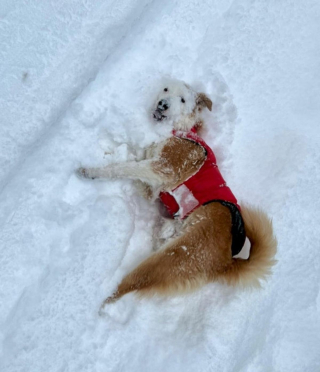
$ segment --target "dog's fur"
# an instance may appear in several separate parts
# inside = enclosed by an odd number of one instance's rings
[[[211,281],[221,281],[232,285],[239,284],[260,287],[260,279],[265,279],[274,264],[277,244],[272,229],[272,224],[263,211],[242,206],[241,211],[245,226],[247,236],[251,244],[250,258],[246,260],[232,257],[231,247],[232,241],[231,226],[232,222],[230,210],[218,202],[199,207],[173,229],[175,236],[124,278],[112,296],[106,299],[103,305],[114,301],[132,291],[137,291],[141,294],[148,295],[157,293],[170,294],[191,290]],[[120,177],[143,181],[148,185],[146,195],[150,196],[152,192],[158,194],[159,190],[166,191],[171,190],[194,174],[202,165],[205,159],[205,154],[202,147],[190,141],[175,137],[171,137],[157,146],[153,146],[145,160],[109,165],[103,168],[79,168],[77,174],[87,178],[116,178]],[[175,129],[188,131],[195,125],[202,126],[202,110],[208,108],[211,112],[212,102],[204,93],[197,93],[184,83],[179,81],[172,81],[163,88],[155,102],[153,116],[156,121],[164,120]]]

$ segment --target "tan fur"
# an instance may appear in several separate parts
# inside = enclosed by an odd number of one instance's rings
[[[251,243],[251,250],[249,259],[232,258],[231,251],[232,238],[231,233],[231,217],[229,209],[218,203],[212,203],[205,206],[201,206],[188,217],[180,236],[170,243],[160,251],[154,254],[143,262],[134,270],[124,278],[113,295],[105,300],[103,305],[114,301],[132,291],[139,291],[140,295],[152,295],[157,293],[167,295],[187,292],[207,283],[217,280],[233,285],[239,284],[243,286],[259,287],[262,280],[271,273],[271,268],[276,262],[274,258],[277,243],[272,231],[272,224],[264,212],[247,207],[242,207],[242,213],[245,223],[247,235]]]
[[[171,190],[194,174],[202,165],[205,160],[205,153],[202,147],[188,140],[175,137],[171,137],[162,145],[158,158],[151,164],[153,172],[160,175],[165,182],[162,186],[162,190]],[[146,183],[136,180],[135,183],[136,187],[142,196],[151,201],[154,196],[152,188]],[[153,158],[156,151],[158,151],[152,146],[147,149],[147,158]]]
[[[212,102],[210,98],[209,99],[205,93],[198,93],[196,104],[197,102],[197,105],[201,105],[207,107],[211,112],[212,108]]]
[[[152,168],[155,173],[159,174],[167,180],[167,183],[164,188],[170,190],[171,190],[183,182],[195,173],[202,165],[205,160],[205,153],[202,147],[188,140],[175,137],[170,137],[165,143],[160,153],[159,159],[152,163]]]
[[[231,216],[228,208],[224,207],[219,203],[213,203],[200,207],[188,217],[179,237],[174,240],[161,250],[157,252],[143,262],[134,270],[123,279],[117,290],[105,303],[112,302],[127,293],[138,289],[142,294],[152,294],[156,293],[167,294],[189,291],[203,284],[213,280],[226,271],[232,263],[231,248]]]

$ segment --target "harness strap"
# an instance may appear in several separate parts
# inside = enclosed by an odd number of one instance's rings
[[[202,204],[206,205],[213,202],[218,202],[229,209],[231,214],[232,220],[231,230],[232,238],[232,243],[231,247],[232,255],[233,256],[237,255],[241,250],[245,242],[246,236],[245,228],[243,219],[240,212],[238,208],[235,204],[226,201],[220,200],[212,200]]]

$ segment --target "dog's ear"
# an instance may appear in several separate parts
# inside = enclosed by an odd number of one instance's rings
[[[205,106],[211,111],[212,109],[212,101],[208,98],[206,94],[202,93],[198,93],[196,102],[198,106],[199,105]]]

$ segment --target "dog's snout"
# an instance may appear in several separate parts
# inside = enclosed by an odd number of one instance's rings
[[[163,99],[159,101],[158,104],[157,109],[163,111],[167,110],[169,108],[169,104],[167,100]]]

